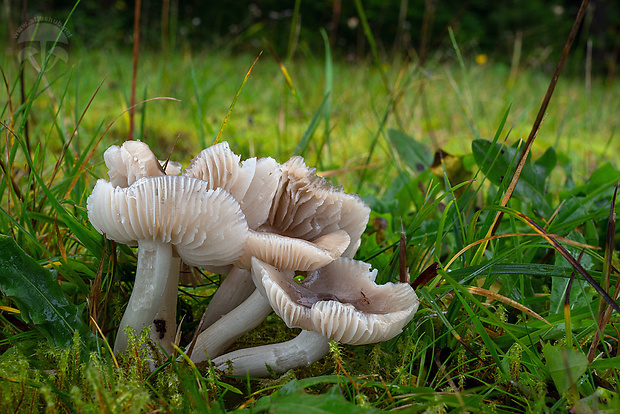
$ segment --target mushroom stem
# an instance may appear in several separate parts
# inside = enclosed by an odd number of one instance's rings
[[[272,309],[267,299],[264,298],[258,290],[255,290],[245,301],[211,325],[211,326],[198,335],[194,349],[190,357],[194,363],[205,361],[207,357],[214,358],[222,354],[230,344],[232,344],[236,339],[258,326],[272,311]]]
[[[205,312],[205,316],[201,332],[204,331],[224,315],[225,315],[235,308],[248,298],[256,288],[254,284],[249,270],[233,268],[228,274],[212,298]]]
[[[268,376],[271,371],[280,374],[292,369],[304,366],[308,366],[325,356],[329,351],[329,339],[319,333],[303,330],[296,338],[285,342],[238,350],[220,356],[212,360],[214,367],[231,375],[243,375],[247,373],[253,377]]]
[[[115,353],[125,352],[127,348],[127,336],[125,330],[128,325],[138,334],[147,326],[151,327],[150,337],[155,343],[160,344],[167,353],[172,353],[173,349],[172,345],[176,332],[176,312],[180,258],[175,254],[172,244],[149,240],[138,240],[138,259],[134,287],[118,330],[114,348]]]

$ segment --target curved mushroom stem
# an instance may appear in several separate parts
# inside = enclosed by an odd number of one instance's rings
[[[176,332],[176,314],[180,261],[171,244],[148,240],[139,240],[138,245],[138,260],[135,281],[133,290],[118,330],[114,348],[115,353],[125,352],[127,348],[127,336],[125,332],[126,327],[130,326],[138,335],[147,326],[151,327],[150,337],[156,343],[160,344],[168,354],[173,352],[173,344]]]
[[[205,312],[206,313],[201,331],[204,331],[224,315],[231,311],[247,299],[256,288],[252,279],[250,271],[245,269],[233,268],[228,274],[214,295]]]
[[[296,338],[285,342],[234,351],[220,356],[212,360],[214,367],[231,375],[243,375],[247,373],[253,377],[266,376],[270,375],[270,370],[279,374],[298,367],[308,366],[325,356],[329,351],[329,339],[321,334],[311,331],[303,330]]]
[[[242,303],[234,309],[222,317],[201,333],[197,337],[194,349],[190,357],[194,363],[205,361],[207,357],[214,358],[222,354],[230,344],[232,344],[236,339],[258,326],[272,311],[272,309],[267,299],[264,298],[258,290],[254,290],[254,292]]]

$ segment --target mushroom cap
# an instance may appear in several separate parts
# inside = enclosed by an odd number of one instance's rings
[[[351,239],[343,254],[346,257],[352,257],[359,246],[361,236],[365,229],[369,218],[370,208],[355,194],[346,193],[341,187],[335,187],[323,178],[315,175],[315,169],[308,168],[302,157],[294,156],[281,166],[281,177],[269,216],[265,223],[258,230],[311,241],[320,237],[339,230],[345,230]]]
[[[231,193],[238,201],[246,217],[249,228],[255,229],[267,220],[273,197],[276,191],[280,175],[279,165],[273,158],[262,158],[258,160],[254,158],[247,159],[241,165],[240,157],[231,151],[227,142],[223,142],[205,149],[192,160],[187,169],[183,170],[183,175],[200,179],[206,181],[210,189],[222,188]]]
[[[162,169],[164,169],[164,165],[166,165],[165,171],[166,175],[176,176],[182,173],[182,164],[178,162],[168,160],[167,165],[165,161],[160,160],[158,161]]]
[[[104,161],[109,170],[110,181],[114,186],[127,187],[141,178],[146,177],[163,176],[167,173],[165,173],[156,157],[145,142],[131,140],[133,141],[126,141],[121,147],[113,145],[106,150],[104,154]]]
[[[126,188],[116,187],[110,182],[103,180],[98,181],[87,201],[88,216],[94,227],[109,238],[123,244],[133,244],[142,239],[157,241],[174,245],[179,255],[187,264],[199,266],[207,265],[224,266],[231,264],[241,257],[248,234],[247,223],[237,201],[227,192],[221,189],[209,190],[205,181],[183,176],[144,177]]]
[[[378,271],[370,269],[370,264],[341,257],[322,268],[312,272],[301,282],[294,281],[294,271],[282,271],[255,258],[252,259],[252,274],[255,284],[263,296],[268,299],[273,309],[289,327],[296,327],[321,333],[328,338],[352,345],[359,345],[384,341],[392,338],[401,332],[403,328],[412,318],[418,307],[419,301],[414,291],[409,284],[404,283],[377,285],[374,281]]]
[[[312,242],[270,233],[257,232],[250,230],[244,254],[235,265],[241,268],[250,268],[252,257],[256,257],[261,261],[266,262],[282,270],[288,270],[307,271],[319,269],[341,256],[343,252],[349,244],[350,238],[344,230],[339,230],[320,237]]]

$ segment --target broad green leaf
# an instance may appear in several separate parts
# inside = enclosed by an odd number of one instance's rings
[[[53,273],[42,267],[19,247],[11,237],[0,237],[0,290],[16,304],[23,320],[44,334],[53,345],[61,347],[70,346],[75,329],[79,331],[83,338],[91,337],[87,325],[82,321],[81,316],[83,305],[79,306],[70,303],[64,294]]]
[[[586,356],[580,351],[557,346],[553,346],[547,343],[543,348],[543,352],[546,361],[545,365],[549,372],[558,392],[563,393],[576,383],[585,372],[588,366],[588,361]]]
[[[560,277],[554,277],[551,282],[551,286],[549,312],[551,314],[563,313],[565,296],[569,281],[569,279]],[[592,292],[588,292],[589,286],[587,281],[583,280],[577,275],[573,282],[570,293],[570,308],[572,309],[586,306],[591,302]]]
[[[497,186],[501,186],[511,179],[518,159],[517,148],[509,147],[499,143],[494,144],[486,140],[481,139],[472,141],[472,149],[474,158],[479,167],[488,179]],[[544,209],[544,213],[550,213],[551,209],[545,196],[545,183],[548,176],[557,162],[557,158],[554,150],[548,149],[542,157],[533,164],[530,159],[526,161],[514,192],[516,196],[523,200],[533,202],[538,210]]]
[[[572,194],[577,195],[580,193],[589,194],[594,191],[599,190],[601,187],[606,188],[613,192],[613,186],[620,178],[620,171],[613,167],[612,163],[605,163],[594,171],[586,184],[571,191]]]
[[[594,393],[578,401],[573,408],[573,412],[583,414],[618,414],[620,411],[620,396],[615,392],[602,388],[597,388]]]
[[[551,173],[557,164],[557,156],[554,147],[549,147],[543,154],[541,157],[534,161],[533,166],[537,176],[541,176],[547,178]]]
[[[388,129],[388,137],[391,144],[395,151],[398,153],[401,160],[412,172],[417,173],[423,171],[431,166],[433,162],[433,153],[428,147],[418,142],[410,136],[400,131],[393,129]]]
[[[311,121],[302,138],[296,147],[293,153],[295,155],[299,155],[304,156],[305,152],[314,133],[319,125],[321,119],[321,115],[325,116],[325,109],[329,104],[329,95],[323,97],[324,98],[321,104],[315,113]]]
[[[560,197],[567,201],[556,221],[563,222],[570,219],[583,217],[589,206],[594,203],[600,200],[610,200],[614,190],[614,186],[620,179],[620,170],[615,169],[609,162],[601,166],[594,171],[586,183],[569,191],[560,191]]]
[[[296,380],[292,380],[283,386],[280,390],[268,397],[262,398],[254,408],[253,413],[268,412],[276,412],[280,414],[295,414],[304,413],[306,414],[315,413],[319,414],[324,413],[345,413],[349,414],[364,413],[378,413],[379,410],[372,408],[365,408],[348,401],[340,394],[340,390],[338,386],[334,386],[330,391],[325,394],[317,395],[311,395],[306,393],[301,383]]]

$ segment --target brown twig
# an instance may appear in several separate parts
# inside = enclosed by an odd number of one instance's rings
[[[409,275],[407,269],[407,238],[405,233],[402,227],[402,221],[401,224],[401,229],[399,245],[399,283],[409,283]]]
[[[103,251],[98,268],[96,274],[95,278],[91,286],[91,290],[89,304],[89,311],[91,319],[94,324],[92,327],[92,332],[96,333],[98,317],[98,307],[100,300],[101,288],[101,284],[103,275],[104,265],[107,253],[107,247],[108,243],[104,240]]]
[[[162,169],[166,172],[167,167],[170,160],[173,152],[179,139],[181,134],[179,133],[176,138],[170,151],[166,160],[162,166]]]
[[[582,0],[581,6],[576,17],[559,61],[531,130],[528,139],[525,144],[515,171],[513,175],[509,186],[502,201],[502,206],[506,205],[513,192],[533,143],[537,135],[546,113],[547,108],[564,65],[579,28],[586,12],[589,0]],[[491,234],[496,232],[503,216],[503,212],[498,212]]]
[[[433,262],[423,271],[416,278],[410,285],[415,289],[419,287],[424,285],[437,276],[438,272],[439,264],[438,262]]]
[[[532,220],[532,219],[521,213],[517,212],[517,218],[522,220],[537,232],[563,256],[569,263],[601,296],[614,310],[620,314],[620,307],[596,281],[592,277],[582,266],[569,252],[541,227]]]

